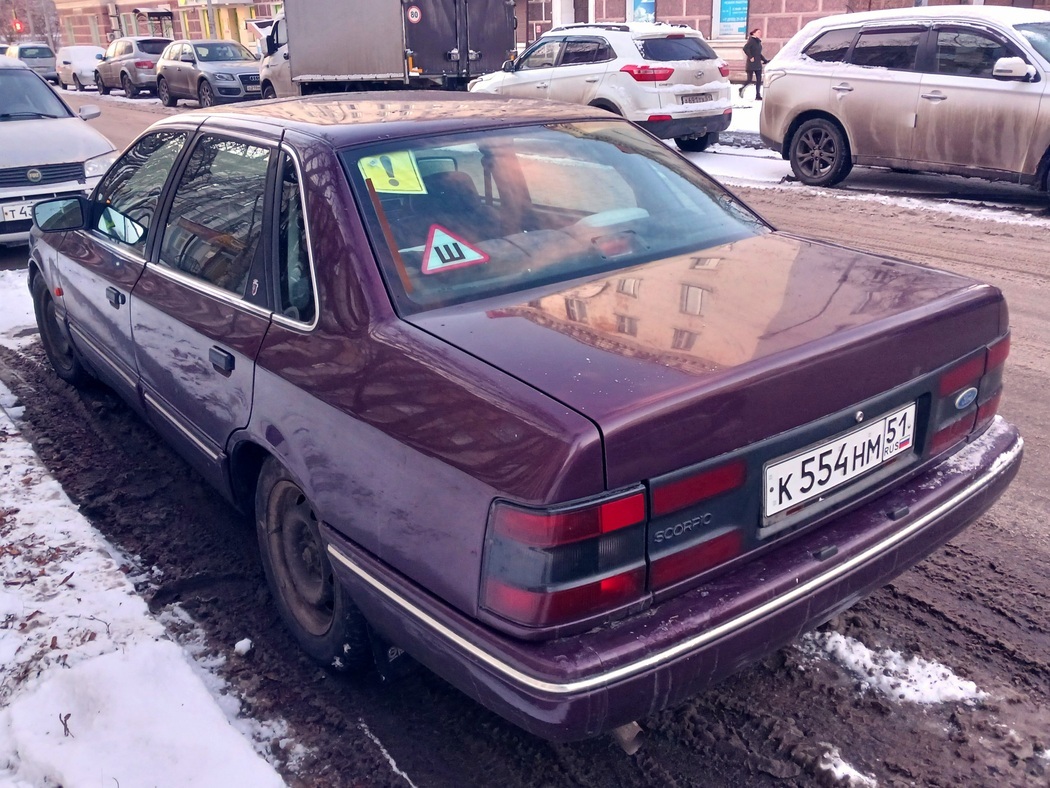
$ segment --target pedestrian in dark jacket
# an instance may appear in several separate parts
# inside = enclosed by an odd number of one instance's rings
[[[743,48],[745,55],[745,60],[747,80],[739,89],[739,95],[743,98],[744,88],[754,80],[756,91],[756,100],[761,100],[762,74],[763,64],[768,63],[768,59],[762,55],[762,42],[760,36],[760,29],[756,28],[749,32],[748,38]]]

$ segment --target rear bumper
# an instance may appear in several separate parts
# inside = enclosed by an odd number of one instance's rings
[[[464,692],[531,733],[553,740],[568,741],[589,737],[680,702],[815,627],[905,571],[958,533],[994,503],[1017,473],[1024,444],[1015,428],[997,418],[983,435],[937,465],[880,498],[692,590],[658,604],[643,613],[581,635],[550,641],[526,642],[503,636],[439,602],[326,528],[334,569],[370,622],[387,637]]]
[[[662,139],[699,136],[709,133],[717,133],[727,130],[733,117],[730,109],[721,114],[695,117],[678,118],[664,121],[636,121],[636,124],[652,134]]]

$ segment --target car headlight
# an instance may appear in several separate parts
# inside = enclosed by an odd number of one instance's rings
[[[213,75],[217,81],[233,81],[236,79],[232,74],[220,72]]]
[[[89,178],[100,176],[105,173],[116,160],[118,155],[117,151],[112,151],[85,160],[84,164],[85,176]]]

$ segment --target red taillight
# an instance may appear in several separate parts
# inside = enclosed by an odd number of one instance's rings
[[[746,463],[741,459],[652,488],[652,500],[653,516],[658,517],[681,509],[743,486],[746,478]]]
[[[987,401],[979,405],[977,415],[975,427],[975,431],[982,429],[990,423],[997,413],[1001,401],[1002,391],[1000,389]]]
[[[985,355],[981,354],[972,358],[953,368],[941,376],[938,386],[938,395],[944,397],[969,385],[975,384],[985,371]]]
[[[647,119],[648,122],[672,121],[672,115],[663,114],[661,115],[650,115]]]
[[[739,530],[733,530],[708,538],[704,541],[667,555],[652,562],[650,573],[650,585],[654,590],[667,587],[677,582],[694,576],[723,563],[743,553],[743,536]]]
[[[636,65],[630,64],[622,67],[620,71],[631,75],[634,80],[640,82],[659,82],[668,80],[674,72],[674,69],[669,67],[655,67],[644,65]]]
[[[645,599],[645,544],[647,513],[645,493],[640,486],[630,492],[570,506],[536,510],[499,501],[492,506],[486,539],[480,602],[486,611],[525,627],[546,627],[586,620]]]
[[[973,429],[975,422],[975,414],[970,413],[943,427],[934,434],[931,441],[931,454],[937,454],[966,437]]]
[[[986,371],[993,371],[1004,364],[1010,352],[1010,336],[1008,333],[1006,336],[989,346],[987,353]]]
[[[145,69],[152,69],[155,65],[154,61],[148,60],[142,60],[138,61],[135,61],[136,68]]]
[[[937,425],[930,442],[931,453],[937,454],[987,426],[995,416],[1001,399],[1003,368],[1010,349],[1010,338],[1008,334],[987,347],[983,352],[956,365],[943,374],[938,383],[937,392],[940,400],[935,409],[933,423]]]
[[[723,63],[719,65],[719,72],[722,77],[730,77],[730,69],[728,64]]]

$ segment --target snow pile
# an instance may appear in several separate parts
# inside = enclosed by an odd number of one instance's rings
[[[830,773],[836,785],[847,785],[853,788],[875,788],[878,784],[877,780],[861,773],[842,759],[838,749],[825,742],[821,745],[829,748],[822,756],[817,764],[818,768]]]
[[[5,413],[0,409],[0,620],[0,784],[29,785],[278,786],[282,780],[231,724],[202,681],[184,650],[170,641],[126,577],[117,553],[80,515],[55,480],[48,475]],[[4,390],[0,405],[11,406],[11,395]]]
[[[873,688],[891,698],[913,703],[928,704],[951,702],[972,702],[986,698],[988,694],[978,689],[974,682],[959,678],[948,668],[938,663],[927,661],[919,657],[905,658],[898,652],[886,649],[876,653],[858,641],[835,632],[817,632],[803,636],[800,647],[806,655],[814,656],[819,652],[825,652],[835,661],[860,679],[866,688]]]

